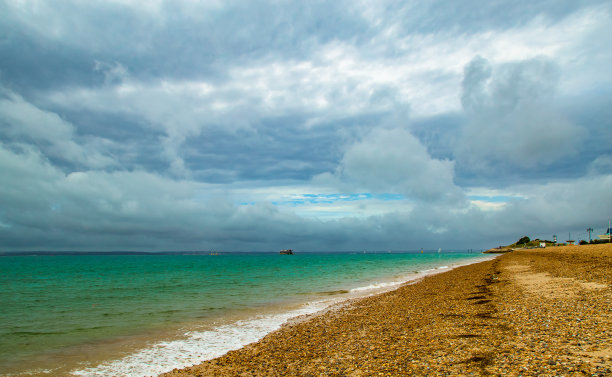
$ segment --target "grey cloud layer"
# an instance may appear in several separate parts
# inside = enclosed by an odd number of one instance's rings
[[[609,217],[612,162],[612,101],[609,40],[612,12],[607,1],[503,2],[291,2],[72,2],[0,1],[0,233],[1,249],[125,249],[164,250],[175,249],[276,250],[280,245],[312,250],[466,247],[485,247],[530,232],[541,235],[603,223]],[[286,196],[308,194],[401,194],[391,207],[375,202],[286,205]],[[513,200],[474,199],[469,192],[490,192]]]
[[[120,61],[141,79],[163,76],[175,78],[204,77],[223,80],[226,67],[271,58],[305,60],[322,45],[332,41],[345,41],[360,48],[372,49],[374,53],[401,54],[393,40],[384,39],[384,35],[391,32],[395,38],[460,32],[469,34],[520,27],[539,16],[550,23],[555,23],[582,9],[585,5],[574,1],[500,2],[458,2],[447,0],[423,4],[395,1],[356,4],[350,1],[269,2],[265,1],[209,2],[198,3],[161,1],[148,3],[92,1],[79,3],[64,1],[46,2],[4,2],[0,5],[1,17],[3,69],[8,78],[22,89],[80,84],[95,85],[104,80],[104,74],[91,75],[91,69],[96,59],[109,63]],[[602,0],[588,2],[589,7],[608,3]]]
[[[515,165],[521,168],[531,168],[552,163],[563,157],[576,154],[578,146],[581,142],[581,129],[570,121],[554,103],[554,94],[559,74],[559,68],[551,62],[543,59],[535,59],[514,63],[508,63],[496,68],[495,73],[485,59],[477,57],[466,66],[463,83],[462,104],[469,119],[458,145],[458,158],[472,168],[490,169],[497,165]]]

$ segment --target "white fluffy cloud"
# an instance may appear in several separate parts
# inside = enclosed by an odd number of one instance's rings
[[[362,139],[348,146],[333,177],[340,187],[350,188],[354,191],[363,191],[381,193],[399,193],[404,195],[410,200],[438,201],[451,199],[456,200],[461,197],[459,189],[453,183],[454,165],[453,161],[433,159],[420,141],[406,130],[399,128],[390,129],[382,128],[377,128],[364,135]],[[316,181],[324,181],[326,176],[319,176]]]

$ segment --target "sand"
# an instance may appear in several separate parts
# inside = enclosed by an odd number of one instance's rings
[[[539,376],[612,376],[612,245],[604,244],[514,251],[487,262],[461,267],[445,273],[430,276],[415,284],[405,285],[394,291],[358,300],[303,321],[295,321],[257,342],[200,365],[167,373],[162,376],[460,376],[468,375]]]

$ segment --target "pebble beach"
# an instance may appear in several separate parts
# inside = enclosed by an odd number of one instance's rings
[[[161,376],[379,376],[415,375],[424,376],[500,375],[509,376],[607,376],[612,374],[612,244],[567,246],[515,251],[488,261],[461,267],[405,285],[393,291],[345,303],[318,315],[294,320],[259,341],[199,365],[166,373]]]

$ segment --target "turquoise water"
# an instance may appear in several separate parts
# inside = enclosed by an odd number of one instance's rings
[[[389,286],[437,267],[465,263],[483,255],[462,253],[302,253],[290,256],[282,256],[275,253],[241,253],[221,255],[77,255],[0,257],[0,370],[22,372],[30,370],[22,365],[32,360],[40,360],[39,366],[51,374],[59,364],[70,367],[94,368],[99,359],[69,357],[83,349],[94,355],[103,354],[102,349],[115,340],[155,333],[161,334],[182,324],[209,323],[209,331],[222,331],[213,327],[215,323],[223,323],[223,330],[231,333],[252,331],[242,322],[235,326],[222,320],[245,312],[251,317],[275,307],[277,317],[267,317],[256,324],[258,334],[273,330],[282,311],[290,312],[302,304],[323,303],[312,308],[319,309],[330,302],[324,300],[329,296],[340,298],[378,287]],[[217,332],[210,335],[216,345],[208,345],[201,334],[197,335],[202,342],[195,347],[218,347],[226,333]],[[131,344],[135,352],[150,345],[151,338],[139,344],[135,339]],[[146,363],[156,362],[156,358],[163,358],[162,351],[156,351]],[[99,375],[91,369],[81,375]]]

